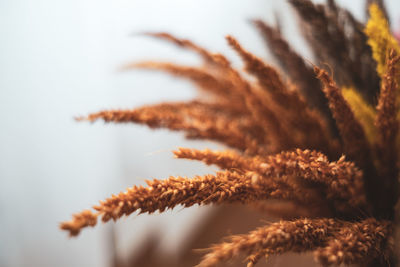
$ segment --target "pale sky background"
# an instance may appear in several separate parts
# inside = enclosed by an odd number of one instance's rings
[[[249,18],[261,18],[272,23],[275,11],[282,16],[285,35],[307,56],[307,50],[299,37],[292,14],[284,1],[260,0],[97,0],[0,0],[0,257],[0,267],[21,266],[41,267],[60,266],[109,266],[111,257],[109,239],[113,224],[116,232],[118,253],[123,257],[127,255],[146,238],[146,234],[156,228],[162,228],[163,240],[160,249],[178,250],[187,232],[207,214],[207,208],[176,209],[163,215],[149,215],[134,216],[84,231],[78,238],[72,239],[58,229],[58,223],[70,218],[71,214],[89,207],[98,201],[135,184],[141,184],[147,178],[165,178],[171,175],[191,175],[213,171],[197,163],[174,160],[170,151],[180,146],[216,148],[216,144],[204,142],[188,142],[178,133],[171,133],[165,130],[151,131],[144,126],[78,123],[72,117],[107,108],[128,108],[168,100],[190,99],[194,94],[193,85],[161,74],[140,71],[121,73],[116,70],[122,64],[143,59],[162,59],[185,63],[197,63],[197,57],[161,42],[133,34],[145,31],[167,31],[193,40],[214,51],[224,52],[236,62],[237,58],[227,46],[223,37],[228,33],[237,37],[245,47],[270,61],[261,38],[248,22]],[[394,25],[400,25],[400,0],[387,1]],[[344,1],[337,1],[345,4],[360,18],[364,17],[363,1]]]

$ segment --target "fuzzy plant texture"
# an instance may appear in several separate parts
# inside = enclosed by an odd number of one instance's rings
[[[206,139],[221,142],[232,149],[225,151],[200,150],[183,148],[173,152],[177,158],[196,160],[221,168],[217,173],[190,178],[180,177],[147,181],[147,186],[134,186],[99,203],[93,209],[74,214],[72,220],[61,223],[60,227],[75,237],[84,227],[95,226],[100,216],[103,223],[137,211],[141,213],[162,212],[180,205],[184,206],[235,203],[262,208],[263,212],[271,212],[281,217],[281,221],[269,224],[243,235],[232,236],[222,243],[213,245],[198,266],[210,267],[239,256],[246,257],[249,267],[255,265],[260,258],[291,251],[297,252],[314,251],[316,261],[324,266],[346,264],[365,266],[396,266],[395,240],[397,219],[396,205],[399,198],[399,160],[400,144],[399,121],[400,44],[392,33],[383,1],[366,1],[367,23],[361,23],[348,11],[340,7],[332,0],[322,4],[315,4],[308,0],[288,0],[298,15],[304,36],[314,53],[315,65],[304,60],[284,38],[279,28],[258,20],[252,21],[262,35],[279,64],[279,71],[242,47],[234,37],[228,35],[225,39],[243,60],[245,73],[235,69],[224,55],[211,52],[187,40],[178,38],[167,33],[148,33],[149,36],[161,39],[198,54],[203,60],[202,66],[185,66],[167,62],[141,62],[125,66],[126,69],[140,68],[163,71],[175,76],[192,81],[203,94],[192,101],[164,103],[126,110],[108,110],[90,114],[80,120],[143,124],[153,128],[166,128],[176,131],[184,131],[189,139]],[[279,210],[267,203],[271,200],[287,203],[289,208]]]

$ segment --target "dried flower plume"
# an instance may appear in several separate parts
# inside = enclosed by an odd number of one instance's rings
[[[168,62],[143,62],[125,65],[124,69],[141,68],[162,71],[193,82],[205,94],[189,102],[164,103],[127,110],[108,110],[95,113],[79,119],[91,121],[101,120],[117,123],[139,123],[154,128],[164,128],[185,132],[188,138],[216,140],[232,149],[225,151],[200,150],[181,148],[173,152],[176,158],[195,160],[218,166],[221,170],[214,174],[192,177],[170,177],[164,180],[147,181],[147,186],[134,186],[99,203],[90,210],[75,214],[71,221],[63,222],[60,227],[75,237],[84,227],[95,226],[98,218],[105,222],[136,212],[145,213],[162,212],[180,205],[184,206],[233,203],[258,207],[261,212],[270,212],[283,218],[290,218],[261,227],[247,234],[234,236],[219,244],[213,245],[198,266],[210,267],[239,256],[245,257],[249,267],[254,266],[261,258],[290,251],[298,252],[315,251],[315,260],[324,266],[346,264],[356,264],[360,266],[393,266],[395,262],[394,244],[396,216],[396,206],[399,196],[398,170],[400,146],[399,127],[399,62],[400,45],[391,32],[385,7],[383,1],[367,1],[369,20],[365,25],[331,0],[324,4],[315,4],[308,0],[288,0],[297,13],[305,38],[314,52],[316,62],[323,62],[331,67],[332,75],[320,66],[308,64],[284,38],[279,28],[267,24],[259,20],[254,21],[282,70],[276,69],[248,51],[232,36],[226,37],[228,43],[242,59],[245,71],[255,79],[250,80],[231,65],[229,60],[221,54],[211,52],[188,40],[178,38],[166,33],[147,33],[152,37],[161,39],[198,54],[203,60],[202,66],[184,66]],[[291,205],[291,209],[261,203],[271,199]]]

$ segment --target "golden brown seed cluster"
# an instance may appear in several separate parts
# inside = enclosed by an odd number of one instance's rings
[[[315,255],[316,259],[324,265],[339,264],[350,264],[359,261],[364,261],[365,253],[377,255],[385,248],[386,244],[384,241],[390,234],[390,229],[387,222],[381,224],[373,219],[369,219],[353,224],[343,221],[338,221],[331,219],[301,219],[294,221],[283,221],[260,228],[245,235],[235,236],[231,237],[229,242],[222,243],[212,247],[212,252],[206,255],[203,260],[198,266],[205,267],[214,266],[221,262],[242,254],[250,255],[250,261],[253,265],[262,257],[266,257],[273,254],[280,254],[288,251],[303,252],[317,248]]]
[[[356,264],[360,266],[390,266],[394,264],[393,240],[396,221],[395,206],[399,197],[398,171],[400,146],[399,127],[398,82],[400,78],[398,70],[400,46],[386,47],[393,43],[388,29],[386,38],[380,31],[367,35],[364,31],[365,26],[332,0],[324,4],[315,4],[308,0],[288,0],[300,18],[305,37],[315,54],[316,62],[324,62],[334,71],[330,74],[320,66],[308,64],[283,37],[280,29],[258,20],[254,21],[283,71],[277,70],[241,46],[235,38],[227,36],[228,43],[244,61],[245,75],[234,68],[224,55],[211,52],[188,40],[178,38],[166,33],[150,33],[146,35],[169,42],[198,54],[203,60],[202,66],[185,66],[168,62],[144,62],[125,65],[124,70],[136,68],[163,71],[180,78],[188,79],[204,93],[193,101],[156,104],[128,110],[108,110],[95,113],[79,119],[91,121],[102,120],[106,122],[143,124],[153,128],[164,128],[185,133],[188,138],[214,140],[228,146],[232,150],[216,151],[181,148],[174,152],[176,158],[202,161],[206,164],[218,166],[221,170],[214,174],[192,177],[170,177],[164,180],[147,181],[147,186],[134,186],[93,206],[94,211],[86,210],[73,216],[72,220],[61,224],[61,228],[76,236],[83,228],[95,225],[99,216],[105,222],[134,212],[145,213],[161,212],[179,206],[236,203],[252,207],[286,220],[270,224],[243,235],[233,236],[226,242],[212,246],[198,266],[209,267],[238,256],[245,256],[249,267],[254,266],[261,258],[290,251],[315,251],[315,259],[323,265]],[[372,29],[386,29],[388,23],[383,1],[375,0],[371,7]],[[343,88],[350,88],[350,98],[344,94]],[[365,134],[367,125],[371,130],[372,136]],[[375,69],[385,70],[383,75]]]
[[[389,255],[385,255],[386,251],[394,244],[391,236],[392,231],[390,222],[378,222],[373,219],[367,219],[363,221],[351,224],[344,224],[336,234],[327,242],[326,246],[316,250],[315,256],[318,261],[324,265],[328,265],[351,264],[355,262],[367,264],[372,258],[383,257],[389,258]]]

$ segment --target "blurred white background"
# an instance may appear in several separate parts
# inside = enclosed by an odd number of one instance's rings
[[[229,34],[236,36],[245,47],[270,61],[261,38],[247,20],[258,17],[273,23],[275,11],[282,17],[285,34],[300,51],[307,51],[297,31],[292,13],[284,1],[260,0],[146,0],[76,0],[62,1],[40,0],[0,0],[0,266],[109,266],[112,260],[110,232],[117,231],[117,250],[121,258],[130,253],[145,239],[148,232],[158,228],[162,229],[163,241],[159,249],[178,250],[186,233],[207,214],[207,208],[195,207],[185,210],[179,208],[161,215],[144,215],[131,217],[84,231],[77,239],[71,239],[58,229],[58,223],[71,218],[71,214],[89,207],[98,201],[135,184],[141,184],[148,178],[165,178],[171,175],[192,175],[212,171],[198,163],[174,160],[170,151],[180,146],[195,147],[218,147],[214,143],[185,141],[182,134],[165,131],[152,131],[143,126],[78,123],[72,117],[107,108],[128,108],[167,100],[190,99],[195,93],[191,84],[157,73],[135,71],[122,73],[117,70],[122,64],[143,59],[161,59],[187,63],[197,63],[197,57],[162,42],[134,34],[145,31],[165,31],[191,39],[214,51],[224,52],[236,62],[237,58],[225,44],[224,35]],[[400,26],[400,1],[387,1],[393,24]],[[363,1],[343,1],[338,2],[347,6],[360,18],[364,17]]]

